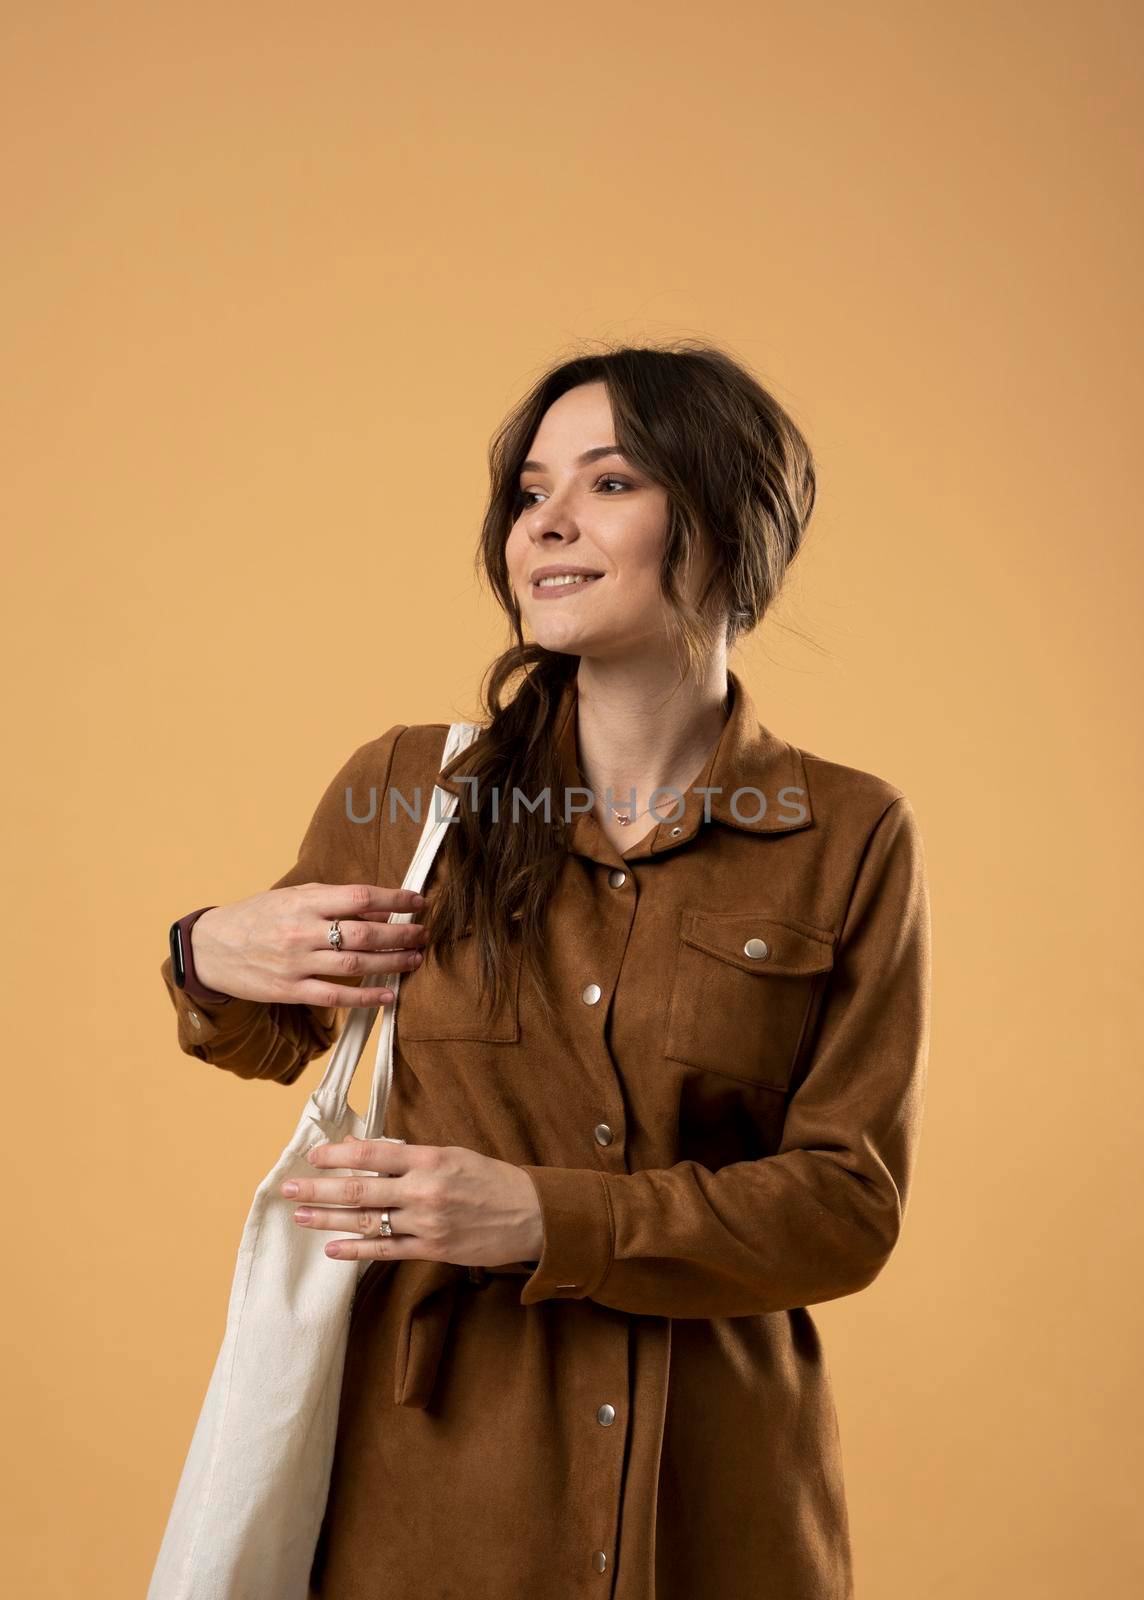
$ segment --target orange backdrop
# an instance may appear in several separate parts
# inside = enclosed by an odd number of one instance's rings
[[[472,569],[488,435],[546,363],[592,340],[709,337],[751,364],[810,435],[822,483],[810,538],[775,616],[736,657],[769,727],[820,754],[883,774],[909,793],[926,835],[934,910],[934,1032],[924,1140],[902,1243],[868,1291],[817,1310],[838,1394],[860,1600],[1002,1600],[1139,1592],[1140,1372],[1139,532],[1133,472],[1140,424],[1140,13],[1124,4],[746,5],[401,7],[8,1],[3,19],[5,675],[10,694],[7,805],[8,1312],[4,1320],[6,1593],[42,1600],[142,1596],[215,1352],[245,1208],[322,1067],[289,1090],[239,1081],[179,1053],[159,968],[174,915],[261,890],[288,868],[319,794],[348,752],[394,723],[474,717],[479,674],[506,636]]]

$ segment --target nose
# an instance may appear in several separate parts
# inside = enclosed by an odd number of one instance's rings
[[[579,532],[570,497],[556,489],[549,497],[525,514],[529,539],[535,545],[559,540],[569,542],[579,539]]]
[[[573,519],[561,517],[553,518],[547,517],[538,521],[528,530],[531,546],[538,551],[551,551],[555,548],[573,547],[579,539],[579,533]]]

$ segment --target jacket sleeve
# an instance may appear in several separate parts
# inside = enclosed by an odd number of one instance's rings
[[[264,1078],[287,1085],[293,1083],[311,1060],[329,1049],[338,1035],[340,1008],[323,1008],[302,1003],[264,1002],[237,997],[208,1004],[197,1001],[175,986],[170,954],[162,961],[161,974],[176,1013],[176,1038],[182,1052],[246,1078]],[[406,725],[397,725],[357,749],[330,782],[303,837],[294,866],[268,888],[275,889],[310,883],[377,883],[381,821],[394,749]],[[347,790],[352,790],[352,806],[347,804]]]
[[[693,1161],[622,1175],[588,1169],[524,1166],[537,1189],[544,1225],[543,1251],[519,1298],[524,1306],[548,1298],[587,1298],[628,1313],[702,1318],[770,1313],[826,1301],[860,1291],[877,1276],[898,1240],[914,1165],[928,1065],[930,1009],[930,908],[922,841],[908,799],[900,794],[885,810],[868,838],[836,945],[835,960],[810,1059],[788,1103],[780,1148],[774,1155],[710,1170]]]

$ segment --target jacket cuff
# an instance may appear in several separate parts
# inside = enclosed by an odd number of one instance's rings
[[[187,1053],[194,1053],[193,1047],[240,1032],[267,1008],[260,1002],[233,997],[224,1002],[200,1002],[174,984],[171,958],[168,954],[162,963],[161,974],[176,1011],[178,1044]]]
[[[610,1206],[603,1174],[589,1169],[526,1165],[522,1167],[534,1184],[542,1213],[544,1240],[541,1257],[522,1289],[519,1304],[528,1305],[550,1298],[569,1299],[587,1298],[597,1290],[612,1266],[614,1233]]]

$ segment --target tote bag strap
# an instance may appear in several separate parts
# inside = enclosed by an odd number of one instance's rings
[[[370,984],[393,989],[395,1000],[381,1007],[351,1009],[314,1098],[323,1119],[336,1125],[344,1115],[350,1084],[379,1008],[382,1014],[369,1110],[365,1122],[365,1138],[377,1138],[384,1119],[393,1073],[394,1016],[399,992],[401,972],[370,979]],[[422,834],[401,887],[421,891],[457,804],[457,796],[434,784],[427,808]],[[448,732],[440,767],[444,767],[482,731],[479,724],[453,723]],[[413,921],[414,911],[390,913],[389,923]]]

